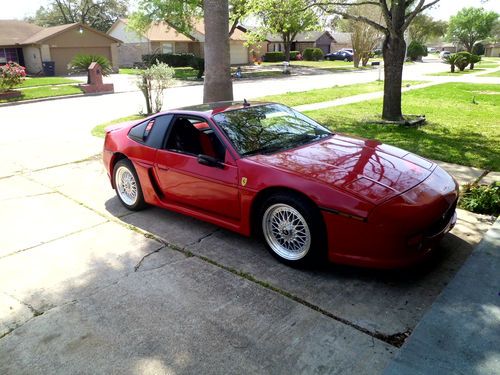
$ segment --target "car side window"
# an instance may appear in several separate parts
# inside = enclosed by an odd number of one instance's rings
[[[166,149],[172,151],[184,153],[197,156],[201,154],[213,157],[220,161],[224,162],[225,158],[225,147],[214,132],[204,120],[193,117],[181,116],[177,116],[172,123],[166,144]]]
[[[163,144],[167,130],[172,119],[173,115],[161,115],[140,123],[133,127],[128,134],[130,138],[137,142],[148,146],[154,148],[161,148]]]

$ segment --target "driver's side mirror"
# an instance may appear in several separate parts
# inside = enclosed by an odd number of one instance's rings
[[[197,158],[198,163],[211,167],[219,168],[220,169],[224,169],[224,164],[217,159],[211,156],[202,154],[199,154]]]

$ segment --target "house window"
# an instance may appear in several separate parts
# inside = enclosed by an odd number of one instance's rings
[[[162,43],[162,53],[165,54],[170,54],[174,53],[174,48],[173,43]]]
[[[19,60],[16,48],[0,48],[0,64],[4,64],[10,61],[16,62],[19,63]]]

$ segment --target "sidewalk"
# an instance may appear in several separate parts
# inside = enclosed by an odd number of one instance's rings
[[[427,374],[500,374],[500,273],[500,218],[498,218],[455,277],[419,323],[410,338],[385,370],[384,375]]]

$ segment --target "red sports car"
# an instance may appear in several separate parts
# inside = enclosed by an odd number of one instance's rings
[[[193,106],[161,113],[130,125],[110,127],[106,130],[103,158],[111,183],[123,205],[132,210],[138,210],[149,204],[186,214],[248,236],[253,233],[261,235],[271,253],[286,264],[297,265],[327,257],[331,262],[382,268],[392,268],[410,265],[426,257],[437,242],[456,223],[457,184],[451,176],[434,163],[406,151],[372,140],[358,139],[333,132],[293,109],[274,103],[250,103],[246,102],[223,102]]]

